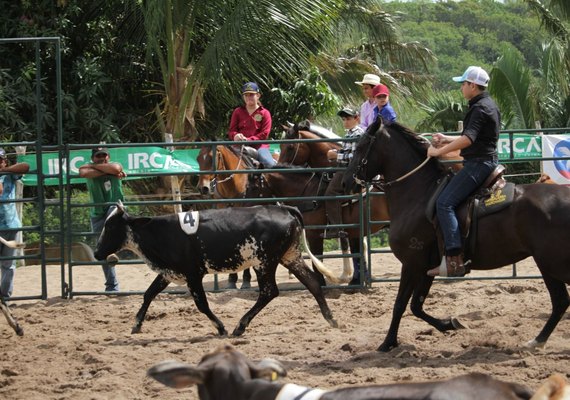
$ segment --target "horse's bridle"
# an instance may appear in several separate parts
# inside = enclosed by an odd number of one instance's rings
[[[216,168],[217,171],[222,170],[227,170],[227,166],[225,162],[224,158],[219,149],[216,149],[216,157],[218,160],[218,165],[221,159],[222,167],[224,168]],[[230,175],[225,178],[219,181],[217,179],[218,174],[214,174],[214,178],[212,181],[213,185],[221,184],[227,181],[232,179],[235,173],[231,173]],[[235,169],[239,169],[240,166],[242,161],[243,155],[243,150],[244,148],[243,144],[240,148],[239,161]]]
[[[364,176],[366,175],[361,173],[364,171],[368,162],[368,157],[376,139],[376,135],[371,135],[371,139],[368,147],[364,157],[361,159],[353,178],[357,184],[363,187],[367,187],[367,182],[359,178],[358,175]],[[425,160],[419,165],[412,170],[400,177],[394,180],[384,183],[384,187],[388,187],[407,178],[412,175],[424,166],[431,158],[431,156],[427,156]],[[427,141],[424,137],[420,135],[423,139]]]

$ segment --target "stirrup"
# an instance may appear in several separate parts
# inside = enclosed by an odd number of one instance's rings
[[[437,276],[444,277],[462,277],[466,275],[466,269],[464,264],[457,265],[457,262],[451,262],[448,266],[446,256],[443,256],[440,265],[434,268],[427,271],[427,275],[433,277]]]

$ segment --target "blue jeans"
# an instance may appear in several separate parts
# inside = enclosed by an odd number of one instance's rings
[[[2,260],[0,263],[1,274],[0,281],[0,297],[8,298],[11,297],[13,290],[14,277],[16,268],[16,260]],[[12,257],[16,254],[16,249],[11,248],[3,244],[0,244],[0,256],[5,257]],[[0,235],[6,240],[15,240],[17,235],[17,231],[0,231]]]
[[[497,161],[468,160],[464,162],[463,168],[455,175],[437,199],[437,215],[443,236],[446,252],[447,254],[456,255],[462,247],[462,242],[460,229],[456,214],[456,208],[474,192],[485,180],[491,173],[497,165]]]
[[[119,291],[119,285],[114,265],[112,266],[105,262],[103,262],[102,267],[104,273],[105,279],[105,291]],[[96,233],[100,233],[104,226],[105,221],[109,214],[117,207],[111,205],[104,216],[95,217],[91,217],[91,221],[92,231]]]
[[[258,158],[261,163],[266,167],[271,167],[275,165],[276,163],[271,154],[271,152],[269,148],[261,148],[257,150],[258,152]]]

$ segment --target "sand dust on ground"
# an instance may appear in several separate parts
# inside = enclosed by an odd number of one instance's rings
[[[313,297],[305,290],[284,291],[259,314],[241,337],[218,337],[208,319],[196,309],[190,296],[182,294],[160,294],[150,307],[141,334],[130,334],[134,317],[142,301],[142,295],[120,296],[92,295],[61,299],[60,268],[51,265],[47,269],[48,299],[11,302],[12,311],[26,331],[23,337],[17,337],[4,320],[0,318],[0,398],[17,400],[96,399],[197,399],[196,388],[180,390],[169,389],[146,377],[145,372],[152,365],[167,358],[196,364],[203,355],[223,344],[230,343],[254,360],[270,357],[280,361],[289,369],[286,381],[320,388],[440,379],[474,371],[489,373],[498,378],[523,383],[535,389],[550,375],[556,372],[568,375],[570,356],[570,321],[565,315],[544,349],[532,351],[522,346],[538,334],[550,313],[550,299],[541,279],[529,279],[435,282],[424,309],[438,317],[456,316],[468,329],[444,333],[439,332],[407,311],[404,315],[399,332],[399,347],[388,353],[378,353],[376,349],[386,335],[398,286],[396,282],[373,283],[372,288],[354,290],[326,289],[326,297],[335,317],[343,326],[338,329],[331,328],[322,317]],[[241,316],[252,306],[257,296],[256,290],[207,293],[211,308],[231,332]],[[122,291],[144,291],[156,275],[144,265],[118,265],[118,273]],[[74,267],[73,288],[77,292],[103,290],[103,276],[99,266]],[[15,296],[40,295],[41,270],[36,265],[17,269]],[[373,275],[378,278],[398,278],[399,265],[391,254],[374,255]],[[286,270],[279,266],[278,281],[281,289],[299,286],[298,282],[289,278]],[[537,275],[538,271],[531,259],[518,264],[518,275]],[[510,267],[485,273],[475,272],[471,276],[510,276]],[[340,271],[340,263],[333,260],[326,263]],[[212,287],[214,278],[208,276],[205,286]],[[225,285],[227,276],[220,276],[220,285]]]

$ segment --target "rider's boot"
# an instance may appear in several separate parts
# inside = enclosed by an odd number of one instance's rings
[[[428,276],[458,277],[462,277],[465,276],[466,272],[463,260],[463,254],[456,255],[445,255],[445,266],[443,263],[439,266],[431,269],[427,272]]]

